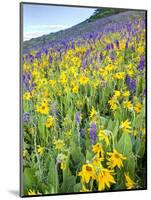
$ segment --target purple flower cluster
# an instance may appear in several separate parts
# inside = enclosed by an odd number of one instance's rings
[[[29,113],[25,112],[24,114],[23,112],[23,122],[26,123],[29,121],[30,117]]]
[[[92,144],[95,144],[96,142],[96,125],[93,121],[90,126],[90,139]]]
[[[135,78],[131,78],[128,74],[126,77],[126,81],[125,79],[127,85],[129,88],[131,92],[135,90],[136,88],[136,79]]]
[[[79,125],[81,121],[80,115],[81,113],[79,110],[76,114],[76,121],[77,125]]]
[[[141,56],[139,64],[137,68],[140,72],[141,71],[144,69],[145,64],[145,60],[144,56]]]

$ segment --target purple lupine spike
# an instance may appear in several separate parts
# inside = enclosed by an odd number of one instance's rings
[[[52,60],[52,56],[50,56],[49,58],[49,62],[51,65],[53,58]]]
[[[128,47],[128,42],[127,40],[125,47],[126,50]]]
[[[41,51],[38,51],[36,54],[35,58],[39,59],[40,57],[41,59]]]
[[[115,44],[111,43],[111,48],[114,49],[114,45]]]
[[[127,75],[125,81],[128,87],[130,84],[130,82],[131,80],[129,75]]]
[[[145,58],[142,56],[141,56],[139,65],[138,65],[137,69],[140,71],[142,71],[144,69],[145,63]]]
[[[130,89],[131,91],[135,90],[136,86],[136,79],[132,79],[130,82]]]
[[[146,90],[145,88],[142,94],[143,97],[147,96],[146,95]]]
[[[86,67],[86,62],[84,61],[82,61],[82,69],[84,70]]]
[[[111,53],[110,57],[113,62],[114,60],[114,55],[115,54]]]
[[[101,51],[100,55],[100,59],[102,62],[103,58],[103,55]]]
[[[119,48],[119,42],[117,38],[115,41],[115,43],[117,48]]]
[[[26,123],[29,121],[30,117],[29,113],[25,112],[24,114],[23,112],[23,122]]]
[[[81,113],[79,110],[76,114],[76,121],[77,125],[79,125],[81,121],[80,115]]]
[[[30,80],[31,80],[31,74],[29,72],[27,75],[27,79]]]
[[[52,116],[57,117],[57,112],[56,103],[55,102],[51,104],[51,110]]]
[[[90,126],[90,139],[92,144],[95,144],[96,142],[96,125],[93,121]]]
[[[109,51],[111,48],[110,44],[107,44],[106,46],[106,50]]]

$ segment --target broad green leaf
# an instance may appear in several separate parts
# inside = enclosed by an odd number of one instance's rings
[[[74,185],[74,192],[80,192],[81,188],[82,188],[81,183],[78,183]]]
[[[33,188],[36,184],[37,183],[37,179],[35,175],[34,170],[31,168],[25,168],[24,172],[23,173],[23,180],[24,188],[28,188],[29,189]]]
[[[129,173],[130,177],[134,178],[135,176],[135,167],[136,165],[134,155],[133,155],[129,157],[127,157],[126,164],[126,171]]]
[[[132,145],[130,135],[127,133],[123,133],[121,137],[117,143],[116,148],[116,149],[125,156],[129,156],[129,155],[132,151]]]
[[[51,185],[54,191],[54,193],[57,193],[58,191],[58,174],[55,162],[56,161],[52,158],[49,166],[48,179],[48,184]]]
[[[67,177],[67,179],[65,181],[64,180],[61,186],[60,191],[62,193],[70,193],[74,191],[74,186],[76,182],[76,177],[74,176],[71,176]]]

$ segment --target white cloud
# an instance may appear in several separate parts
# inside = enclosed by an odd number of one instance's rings
[[[24,32],[24,41],[29,40],[32,38],[34,38],[47,34],[54,32],[56,32],[70,27],[71,26],[56,24],[52,25],[37,25],[29,26],[27,31],[26,29]]]

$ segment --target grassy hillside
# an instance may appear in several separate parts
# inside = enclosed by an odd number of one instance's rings
[[[88,22],[91,22],[101,18],[117,14],[122,12],[126,12],[127,10],[126,9],[122,9],[108,8],[100,8],[96,9],[94,13],[88,20]]]
[[[121,23],[125,22],[129,20],[133,20],[138,17],[144,18],[144,13],[139,11],[128,11],[121,9],[110,9],[102,8],[100,9],[96,9],[96,10],[92,16],[88,19],[82,22],[81,23],[67,29],[46,35],[44,35],[40,37],[34,38],[30,40],[23,43],[23,49],[25,53],[32,49],[35,49],[43,47],[48,45],[48,46],[53,44],[51,43],[56,43],[61,40],[72,40],[81,37],[85,37],[85,35],[89,35],[93,32],[99,32],[103,31],[106,26],[112,23]]]

